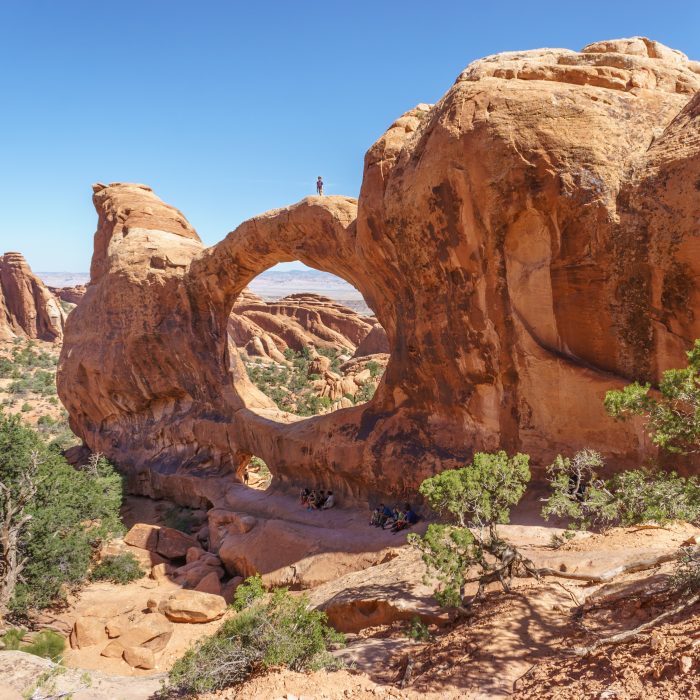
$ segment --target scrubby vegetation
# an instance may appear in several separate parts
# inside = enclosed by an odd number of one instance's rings
[[[243,357],[250,380],[282,410],[302,416],[310,416],[328,412],[333,407],[330,397],[318,395],[318,386],[314,383],[321,379],[321,375],[311,372],[312,350],[306,347],[300,353],[287,348],[284,354],[288,364],[284,365]],[[330,360],[330,371],[340,376],[341,358],[348,350],[342,349],[317,348],[318,354]],[[363,403],[371,399],[376,389],[376,383],[369,382],[360,388],[354,396],[346,394],[345,398],[356,404]],[[375,361],[370,361],[366,364],[371,376],[376,382],[380,379],[383,371],[382,365]]]
[[[50,659],[55,662],[60,662],[65,648],[65,639],[60,635],[50,630],[44,630],[32,636],[31,641],[25,642],[21,641],[26,637],[26,631],[15,628],[10,628],[2,637],[2,641],[5,650],[11,651],[18,650],[38,656]]]
[[[468,604],[465,588],[469,582],[479,582],[477,597],[482,596],[485,585],[493,581],[500,581],[505,591],[509,590],[512,577],[522,575],[536,575],[531,563],[522,557],[515,547],[500,537],[497,526],[508,522],[510,509],[519,502],[530,479],[529,457],[521,453],[509,458],[504,451],[493,454],[476,453],[471,464],[456,470],[447,470],[421,483],[420,491],[432,508],[451,520],[451,524],[430,524],[424,536],[410,534],[408,540],[421,551],[428,570],[440,583],[435,597],[441,604],[455,607]],[[476,568],[479,572],[474,578],[468,578],[470,570]]]
[[[644,416],[652,441],[669,452],[682,454],[697,453],[700,449],[700,339],[696,339],[692,349],[686,353],[688,358],[688,366],[682,369],[671,369],[664,372],[657,392],[652,392],[650,384],[631,383],[622,390],[610,391],[605,396],[605,407],[613,417],[624,419],[634,415]]]
[[[142,578],[145,574],[134,554],[127,552],[112,556],[106,557],[92,568],[91,577],[94,580],[105,580],[120,584],[126,584],[132,581]]]
[[[570,529],[604,529],[614,526],[629,526],[653,521],[662,524],[676,520],[693,523],[700,519],[700,485],[696,477],[683,478],[671,471],[639,469],[622,472],[606,480],[599,477],[599,471],[605,466],[601,455],[591,450],[582,450],[569,459],[559,455],[548,469],[548,474],[552,495],[547,498],[542,512],[545,519],[555,516],[570,519]]]
[[[56,391],[56,367],[58,360],[57,349],[49,345],[43,350],[37,341],[17,339],[12,343],[0,347],[0,381],[0,393],[5,395],[0,401],[0,406],[4,407],[10,412],[27,413],[30,420],[36,420],[37,429],[58,449],[64,450],[78,443],[77,439],[70,429],[67,412],[60,407]]]
[[[240,684],[256,671],[278,666],[298,671],[338,668],[341,663],[329,653],[330,645],[342,642],[342,636],[329,627],[324,613],[309,609],[307,598],[290,595],[286,588],[279,589],[268,596],[260,596],[261,584],[256,580],[248,580],[242,587],[246,593],[238,599],[239,612],[223,624],[216,634],[198,643],[175,664],[169,674],[168,682],[163,697],[188,697],[201,693],[215,691]]]
[[[0,615],[8,610],[23,615],[30,608],[42,608],[62,599],[70,588],[76,586],[86,578],[93,555],[102,542],[123,530],[118,514],[122,496],[121,478],[104,458],[94,459],[89,469],[77,470],[70,466],[56,449],[49,447],[38,432],[23,424],[18,416],[6,416],[0,412],[0,526],[2,530],[2,557],[6,565],[0,585]]]

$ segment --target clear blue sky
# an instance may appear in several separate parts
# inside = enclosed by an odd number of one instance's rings
[[[316,175],[323,174],[328,193],[358,195],[364,152],[395,118],[416,103],[437,101],[470,60],[501,51],[551,46],[578,49],[592,41],[640,34],[650,36],[700,59],[700,2],[533,2],[354,1],[350,2],[236,2],[160,0],[123,0],[107,3],[77,0],[0,0],[0,250],[22,250],[35,270],[87,271],[96,219],[89,186],[96,181],[134,181],[149,184],[166,201],[180,208],[208,243],[215,242],[244,219],[268,209],[287,205],[312,192]]]

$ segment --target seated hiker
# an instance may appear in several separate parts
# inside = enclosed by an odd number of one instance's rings
[[[321,509],[328,509],[332,508],[335,504],[334,496],[332,491],[329,490],[326,498],[324,502],[321,507]]]
[[[383,504],[381,504],[375,508],[371,515],[369,523],[370,527],[371,526],[379,527],[381,518],[383,513]]]
[[[408,526],[414,525],[420,521],[420,517],[412,508],[410,504],[406,503],[405,506],[405,519]]]
[[[411,508],[410,504],[406,503],[403,510],[401,519],[396,522],[392,528],[393,533],[411,526],[417,523],[420,517]]]
[[[315,508],[315,504],[318,497],[318,494],[314,488],[310,493],[306,501],[307,505],[307,510],[311,510]]]
[[[310,495],[310,490],[307,488],[305,488],[301,490],[300,495],[300,502],[302,506],[307,506]]]
[[[383,529],[389,529],[393,527],[403,516],[402,512],[397,505],[395,506],[392,512],[390,517],[388,518],[383,526]]]
[[[311,507],[317,510],[321,508],[326,499],[326,496],[324,490],[320,490],[317,492],[315,492],[315,496],[310,502]]]

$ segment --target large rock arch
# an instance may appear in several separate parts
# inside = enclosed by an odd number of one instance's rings
[[[543,465],[558,451],[587,446],[604,451],[617,466],[634,463],[650,451],[637,424],[615,424],[602,411],[603,392],[634,378],[656,380],[663,369],[683,363],[683,352],[700,333],[699,301],[700,133],[700,65],[655,42],[640,38],[593,44],[582,51],[546,50],[496,55],[469,65],[438,105],[420,105],[397,120],[367,153],[359,202],[343,197],[313,197],[249,220],[208,250],[180,212],[162,203],[148,187],[124,184],[96,185],[94,199],[99,216],[91,283],[83,300],[67,321],[58,388],[74,428],[90,447],[105,452],[132,474],[134,490],[186,497],[199,476],[231,472],[251,453],[261,456],[283,482],[323,484],[353,494],[411,492],[425,476],[461,461],[476,449],[524,450]],[[300,422],[282,415],[249,384],[226,334],[226,320],[236,297],[251,278],[277,262],[296,259],[345,278],[361,291],[387,331],[392,355],[382,384],[371,403]]]

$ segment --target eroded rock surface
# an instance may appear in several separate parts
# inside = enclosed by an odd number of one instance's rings
[[[347,494],[412,492],[426,476],[460,463],[476,449],[530,452],[536,465],[547,464],[556,453],[589,446],[604,452],[614,466],[634,465],[651,450],[637,424],[615,424],[603,411],[604,392],[635,379],[655,381],[664,369],[684,364],[684,352],[700,333],[698,272],[700,256],[700,65],[652,40],[637,38],[594,43],[581,51],[546,49],[489,56],[470,65],[436,106],[420,105],[399,118],[367,152],[360,198],[312,197],[247,221],[207,250],[185,218],[143,185],[96,185],[94,201],[99,217],[89,289],[68,320],[59,373],[59,393],[70,414],[72,427],[93,450],[104,452],[131,473],[131,489],[146,494],[199,499],[204,477],[237,472],[253,453],[264,460],[278,479],[304,485],[328,485]],[[391,359],[373,401],[304,421],[280,413],[249,381],[227,331],[231,310],[250,280],[275,263],[296,260],[339,275],[360,290],[386,332]]]
[[[245,289],[234,305],[229,322],[229,332],[238,349],[250,356],[285,362],[284,353],[287,348],[299,353],[304,348],[346,349],[353,353],[373,329],[373,320],[323,296],[315,294],[293,294],[273,302],[267,302]]]

